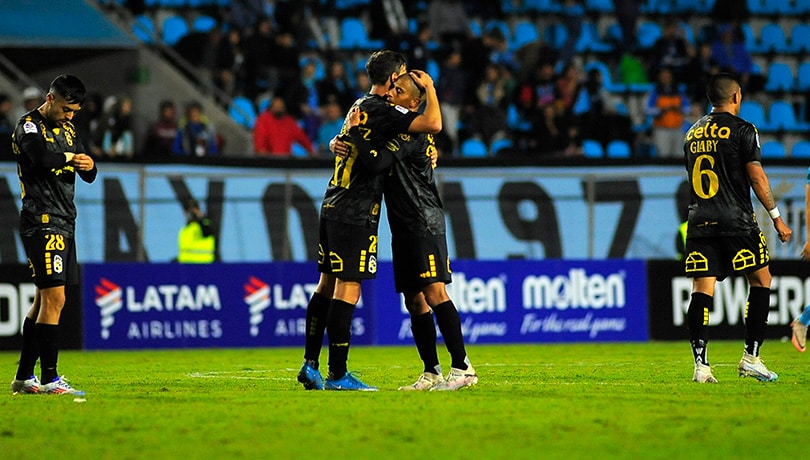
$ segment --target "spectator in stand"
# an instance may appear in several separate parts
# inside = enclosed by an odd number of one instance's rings
[[[132,128],[132,116],[133,104],[132,99],[125,95],[115,98],[106,120],[102,143],[102,149],[105,156],[116,158],[124,158],[131,159],[134,153],[134,138]]]
[[[490,63],[485,69],[484,78],[475,89],[475,97],[471,100],[471,104],[466,108],[463,120],[468,129],[468,136],[481,139],[488,145],[495,139],[506,137],[506,110],[508,105],[513,83],[505,69],[494,63]]]
[[[573,111],[578,126],[579,136],[583,139],[590,139],[597,140],[605,149],[610,141],[614,139],[620,139],[633,144],[632,122],[629,116],[619,111],[619,100],[604,88],[602,72],[594,68],[588,71],[585,82],[580,89]]]
[[[23,105],[17,109],[13,117],[14,122],[27,113],[37,108],[45,100],[45,96],[41,90],[35,86],[29,86],[24,89],[22,95]]]
[[[259,155],[268,155],[280,157],[291,156],[294,142],[302,146],[312,158],[317,155],[309,138],[293,117],[287,113],[285,99],[277,94],[272,100],[268,109],[257,117],[253,134],[255,153]]]
[[[509,49],[509,45],[501,29],[497,27],[493,27],[487,32],[486,36],[489,40],[491,51],[489,57],[489,62],[497,64],[501,66],[510,72],[515,73],[520,70],[520,64],[515,58],[514,53]]]
[[[689,77],[686,82],[687,90],[693,109],[693,118],[698,118],[708,111],[708,102],[705,94],[705,90],[711,76],[719,73],[719,65],[712,55],[712,43],[704,42],[698,45],[696,54],[690,61],[686,73]]]
[[[73,122],[78,134],[89,154],[96,158],[103,156],[101,145],[102,145],[105,125],[102,96],[98,93],[88,93],[82,108],[74,117]]]
[[[177,119],[177,111],[175,103],[171,100],[163,100],[159,106],[159,115],[156,122],[152,124],[146,134],[145,145],[143,156],[147,158],[167,158],[171,156],[173,152],[173,147],[178,134],[179,129]]]
[[[637,45],[636,29],[639,16],[641,12],[640,7],[644,0],[613,0],[615,16],[622,32],[622,40],[620,44],[621,51],[626,52],[631,52],[636,49]]]
[[[532,126],[527,141],[529,150],[545,154],[553,153],[558,150],[561,137],[561,131],[556,123],[556,113],[554,105],[555,97],[555,83],[554,62],[546,61],[539,64],[532,75],[519,86],[517,94],[517,107],[524,119],[528,120]]]
[[[252,32],[246,37],[244,45],[245,62],[244,63],[246,96],[253,100],[260,93],[264,91],[272,92],[276,87],[280,78],[278,64],[274,59],[274,53],[276,46],[276,38],[270,18],[265,16],[260,19]]]
[[[674,79],[674,74],[667,66],[658,71],[657,83],[654,89],[649,95],[647,105],[647,113],[652,119],[652,134],[657,158],[683,158],[683,145],[685,116],[690,113],[689,99],[684,89],[681,89]]]
[[[12,157],[11,137],[17,120],[12,121],[10,118],[10,113],[13,107],[13,105],[8,95],[4,93],[0,93],[0,159],[5,160],[10,160]]]
[[[352,85],[347,74],[345,63],[339,59],[333,59],[327,65],[326,77],[316,82],[317,96],[319,101],[330,102],[330,98],[334,98],[341,108],[342,113],[346,113],[356,98]]]
[[[663,28],[661,37],[655,42],[651,51],[652,66],[650,75],[652,80],[661,68],[667,67],[671,69],[676,83],[685,83],[694,77],[687,73],[690,61],[695,55],[695,51],[691,44],[684,38],[683,30],[680,26],[676,18],[669,18],[666,22]]]
[[[184,118],[179,121],[179,129],[173,147],[173,152],[175,155],[200,157],[217,155],[219,151],[216,132],[213,125],[204,114],[200,103],[195,101],[187,105]]]
[[[321,108],[321,114],[322,122],[318,130],[317,143],[318,153],[323,156],[330,155],[329,144],[331,139],[340,133],[344,120],[344,115],[347,111],[339,104],[337,99],[333,94],[326,97],[326,102]]]
[[[434,0],[428,5],[427,12],[427,16],[428,26],[432,32],[436,41],[444,46],[452,48],[463,46],[470,35],[470,19],[465,11],[464,6],[461,0]]]
[[[366,94],[371,90],[371,82],[365,69],[357,69],[355,72],[355,76],[354,93],[357,99],[358,98],[362,97]]]
[[[284,101],[286,106],[286,112],[295,119],[303,123],[303,129],[310,141],[317,138],[317,132],[320,125],[318,92],[316,84],[317,67],[315,58],[304,58],[299,76],[286,81],[279,89],[276,94],[283,94]]]
[[[717,62],[719,67],[722,72],[728,72],[737,75],[744,91],[750,90],[751,76],[753,72],[753,60],[743,41],[737,38],[735,30],[732,25],[723,25],[718,28],[718,38],[712,43],[712,56]]]
[[[224,38],[219,43],[215,56],[213,74],[213,81],[215,86],[231,97],[244,90],[244,61],[245,59],[242,40],[242,34],[240,30],[232,26],[227,31]]]
[[[572,156],[581,154],[580,143],[578,136],[578,129],[574,119],[573,108],[575,102],[581,85],[580,78],[580,70],[572,61],[563,67],[562,71],[557,77],[555,81],[555,97],[554,101],[555,115],[560,132],[559,134],[560,138],[558,144],[562,151],[567,156]]]
[[[567,34],[567,39],[560,52],[559,60],[564,63],[569,62],[575,54],[575,47],[581,35],[585,12],[584,8],[582,4],[582,0],[564,0],[562,3],[562,15]]]
[[[462,53],[457,49],[451,49],[444,60],[440,72],[441,77],[437,82],[437,94],[440,101],[443,123],[443,131],[451,142],[449,149],[445,147],[448,154],[453,151],[453,145],[459,145],[458,129],[461,116],[461,111],[464,104],[467,90],[467,75],[462,66]]]

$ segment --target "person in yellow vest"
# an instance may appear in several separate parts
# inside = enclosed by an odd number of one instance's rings
[[[202,212],[197,201],[193,199],[189,199],[184,207],[187,223],[178,233],[178,253],[177,262],[182,263],[211,263],[217,261],[216,239],[213,233],[210,219]]]

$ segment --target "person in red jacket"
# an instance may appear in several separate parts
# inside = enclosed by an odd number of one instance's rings
[[[312,143],[295,119],[287,113],[285,100],[280,96],[275,96],[268,109],[259,116],[255,122],[253,135],[255,152],[259,155],[286,156],[291,156],[294,142],[300,144],[312,157],[317,156]]]

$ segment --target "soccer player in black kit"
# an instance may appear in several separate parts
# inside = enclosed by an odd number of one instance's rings
[[[304,363],[298,375],[298,380],[307,389],[375,391],[375,387],[368,386],[347,370],[353,312],[360,296],[362,280],[376,277],[377,233],[382,196],[382,176],[371,173],[359,158],[355,147],[346,157],[336,156],[335,168],[326,190],[321,208],[318,269],[321,274],[318,285],[307,307]],[[352,110],[357,107],[364,122],[361,134],[374,145],[381,145],[401,132],[418,132],[435,133],[441,131],[441,114],[432,79],[425,72],[415,71],[411,74],[421,85],[430,86],[425,112],[420,114],[389,104],[384,97],[397,77],[406,72],[405,59],[401,54],[388,50],[381,50],[372,54],[367,61],[366,68],[372,84],[371,92],[353,103]],[[324,383],[320,374],[318,361],[325,328],[329,339],[329,373]],[[345,122],[340,135],[348,135],[349,128]]]
[[[78,272],[74,234],[76,214],[74,195],[76,175],[89,184],[95,180],[97,171],[94,160],[86,153],[71,121],[76,112],[80,110],[86,96],[85,86],[77,77],[70,75],[58,75],[51,84],[45,102],[36,109],[23,115],[17,123],[13,136],[12,147],[17,160],[22,199],[20,233],[36,287],[34,302],[23,323],[23,341],[17,374],[11,385],[13,393],[67,394],[84,395],[82,391],[74,389],[57,371],[59,318],[65,303],[65,284],[78,284]],[[40,361],[41,381],[34,374],[36,360]]]
[[[713,110],[693,124],[685,135],[684,148],[690,193],[687,235],[685,246],[685,274],[693,279],[692,295],[687,314],[688,329],[695,363],[693,380],[702,383],[717,383],[707,360],[708,322],[716,282],[730,275],[745,275],[750,286],[745,316],[746,338],[743,356],[738,366],[738,374],[766,382],[776,381],[777,374],[768,370],[759,356],[769,313],[771,276],[768,265],[769,259],[766,240],[758,225],[750,196],[751,188],[760,202],[768,211],[780,241],[789,242],[792,232],[780,216],[768,179],[761,164],[761,153],[758,133],[754,125],[738,117],[742,98],[741,86],[733,75],[722,73],[712,77],[707,86],[707,96]]]
[[[432,159],[436,150],[432,134],[413,135],[404,133],[386,142],[383,149],[374,149],[361,135],[362,124],[357,113],[352,111],[350,118],[351,137],[361,157],[367,156],[367,161],[377,171],[390,170],[384,177],[384,194],[388,218],[392,236],[392,250],[396,291],[404,294],[405,305],[411,317],[411,326],[417,350],[424,365],[424,371],[412,385],[402,386],[399,390],[455,390],[477,384],[478,377],[467,356],[458,312],[446,290],[446,284],[451,282],[450,262],[446,242],[445,214],[433,174],[434,165]],[[415,112],[424,98],[424,88],[420,88],[409,74],[398,77],[388,95],[390,102]],[[442,375],[436,348],[437,337],[433,313],[452,359],[451,368],[446,380]]]

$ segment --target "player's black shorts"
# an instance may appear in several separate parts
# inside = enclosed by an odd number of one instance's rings
[[[755,229],[749,235],[741,236],[687,238],[685,246],[685,275],[692,278],[707,277],[717,277],[720,281],[731,275],[744,274],[769,265],[769,255],[764,234],[759,229]]]
[[[32,236],[22,236],[22,241],[33,275],[35,285],[41,289],[59,286],[78,284],[79,280],[74,238],[67,236],[57,228],[37,229]]]
[[[452,280],[445,233],[438,235],[429,235],[415,239],[404,239],[400,238],[392,240],[392,251],[395,286],[397,292],[410,292],[421,291],[425,286],[437,282],[450,283]]]
[[[378,239],[376,227],[358,226],[321,218],[319,226],[319,251],[318,266],[319,272],[333,275],[339,279],[346,280],[353,280],[372,279],[376,277],[377,267]]]

